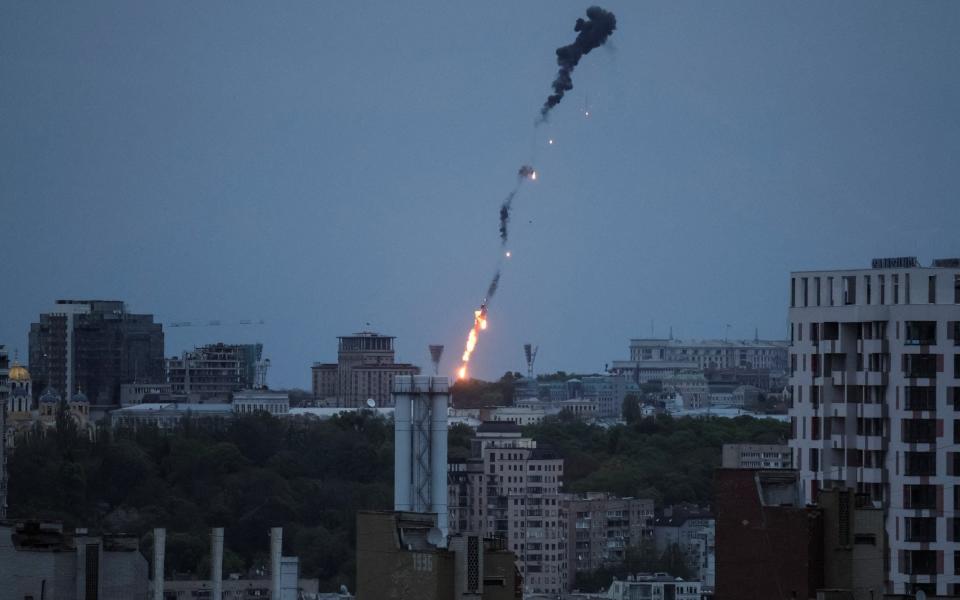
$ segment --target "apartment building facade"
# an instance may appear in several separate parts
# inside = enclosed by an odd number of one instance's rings
[[[722,444],[722,468],[733,469],[793,469],[793,454],[791,448],[785,444]]]
[[[254,388],[257,384],[257,375],[262,356],[262,344],[231,344],[217,343],[198,347],[191,351],[183,352],[180,357],[173,357],[166,360],[166,378],[173,396],[186,396],[192,401],[228,401],[232,394],[241,390]]]
[[[522,437],[519,426],[506,422],[487,422],[480,425],[472,442],[471,458],[459,461],[451,461],[449,475],[449,523],[451,533],[472,533],[504,540],[506,548],[515,554],[526,593],[551,594],[566,593],[568,585],[567,556],[567,517],[561,492],[563,477],[563,459],[547,448],[538,447],[536,440]]]
[[[582,495],[565,494],[561,503],[567,515],[568,532],[567,545],[569,557],[567,572],[571,588],[576,587],[576,574],[622,563],[630,546],[638,546],[645,541],[653,541],[654,531],[654,500],[648,499],[615,497],[605,493],[590,493]]]
[[[960,401],[960,259],[937,260],[929,267],[921,267],[916,258],[875,259],[870,269],[799,272],[791,273],[789,314],[791,325],[790,374],[792,449],[805,501],[816,501],[820,489],[851,488],[885,509],[885,527],[888,540],[887,593],[960,594],[960,451],[960,426],[956,417]]]

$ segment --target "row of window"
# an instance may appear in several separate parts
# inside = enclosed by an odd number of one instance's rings
[[[797,277],[791,278],[791,307],[805,307],[826,305],[833,306],[837,304],[848,305],[857,305],[858,284],[856,275],[837,277],[830,276],[799,277],[799,290]],[[888,282],[886,273],[876,275],[876,293],[874,289],[874,275],[863,275],[860,290],[863,294],[863,304],[869,305],[873,304],[884,305],[888,303],[888,293],[891,304],[911,304],[911,273],[904,273],[902,292],[900,274],[891,274]],[[927,288],[926,301],[931,304],[936,303],[938,275],[928,275],[927,280]],[[960,274],[954,274],[953,302],[960,305]],[[835,287],[835,279],[839,280]]]

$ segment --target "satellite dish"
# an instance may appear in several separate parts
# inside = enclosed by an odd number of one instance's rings
[[[368,398],[366,402],[367,406],[372,409],[376,407],[376,403],[374,399],[370,398]]]
[[[434,546],[439,547],[443,546],[444,542],[444,536],[442,531],[436,527],[432,527],[428,532],[427,536],[427,540],[430,544]]]

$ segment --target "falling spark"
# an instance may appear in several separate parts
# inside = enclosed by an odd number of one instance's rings
[[[548,144],[551,145],[555,144],[554,143],[554,141],[552,138],[548,140]]]
[[[510,258],[512,255],[511,251],[506,251],[505,256],[506,258]]]
[[[537,179],[537,173],[536,171],[532,171],[530,175],[530,179],[533,181],[536,181]]]
[[[589,111],[585,111],[585,117],[589,118],[590,114],[590,112]]]

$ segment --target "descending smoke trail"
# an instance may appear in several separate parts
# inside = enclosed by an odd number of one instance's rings
[[[490,302],[498,289],[500,277],[501,273],[499,268],[498,268],[488,287],[485,301],[485,305]]]
[[[557,76],[552,85],[554,93],[548,97],[541,109],[541,115],[538,123],[544,122],[550,110],[562,100],[565,93],[573,88],[571,74],[581,58],[595,48],[603,45],[616,28],[616,18],[612,13],[596,6],[592,6],[586,10],[588,21],[578,18],[574,29],[578,34],[574,43],[557,49],[557,62],[560,68]]]
[[[518,191],[522,182],[526,179],[536,180],[536,172],[531,165],[523,165],[518,172],[518,179],[514,188],[508,195],[500,207],[500,224],[499,228],[502,245],[506,244],[508,240],[508,227],[513,200]]]

